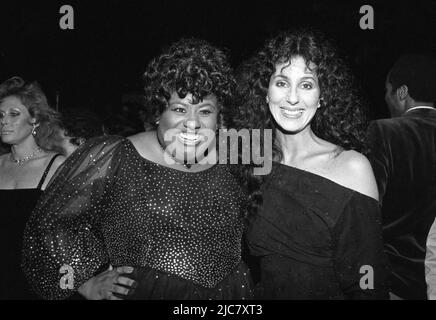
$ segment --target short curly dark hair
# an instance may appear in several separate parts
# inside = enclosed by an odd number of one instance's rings
[[[407,85],[409,94],[414,100],[422,102],[436,102],[436,82],[433,80],[436,73],[436,59],[430,56],[422,54],[406,54],[399,57],[390,70],[387,77],[387,81],[392,85],[392,92],[395,92],[401,85]]]
[[[172,93],[175,92],[182,98],[191,92],[195,103],[199,102],[209,95],[215,95],[221,108],[225,108],[232,105],[234,95],[235,83],[234,75],[226,53],[222,50],[215,47],[206,41],[192,38],[184,38],[169,46],[156,58],[150,62],[144,74],[146,107],[151,109],[151,113],[155,116],[160,115],[165,109]]]
[[[28,110],[31,117],[36,119],[36,123],[39,125],[36,130],[35,141],[39,147],[47,151],[62,151],[58,147],[58,143],[60,139],[60,129],[61,125],[60,114],[49,106],[46,96],[37,82],[26,82],[20,77],[15,76],[7,80],[0,84],[0,101],[10,96],[17,97]]]
[[[65,130],[64,135],[69,138],[70,143],[78,147],[82,142],[94,137],[104,135],[103,123],[97,115],[92,111],[88,109],[82,108],[64,108],[61,113],[62,128]]]
[[[311,123],[311,128],[318,137],[335,144],[346,150],[352,149],[357,151],[366,153],[367,149],[365,139],[368,121],[364,104],[360,98],[352,75],[344,60],[338,56],[338,51],[332,43],[322,33],[307,29],[282,32],[277,36],[267,41],[264,47],[240,67],[237,73],[237,104],[239,108],[233,113],[231,126],[237,129],[245,128],[252,129],[273,129],[273,139],[275,139],[276,125],[270,113],[266,100],[270,79],[276,69],[277,64],[290,62],[292,58],[299,56],[303,58],[307,65],[314,64],[320,87],[321,107],[316,113]],[[256,177],[251,174],[252,168],[245,166],[241,169],[242,177],[255,203],[259,197],[258,188],[263,181],[262,177]],[[273,158],[278,160],[282,159],[282,153],[279,145],[273,145]]]

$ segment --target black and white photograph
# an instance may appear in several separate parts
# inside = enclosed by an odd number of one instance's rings
[[[3,2],[0,11],[0,300],[152,300],[162,306],[161,317],[210,318],[232,316],[262,317],[272,310],[271,301],[308,300],[436,300],[436,1],[341,1],[337,0],[233,1],[52,0]]]

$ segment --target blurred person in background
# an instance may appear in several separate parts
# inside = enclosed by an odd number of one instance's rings
[[[59,137],[59,114],[49,106],[45,95],[36,82],[28,83],[18,77],[14,77],[0,84],[0,134],[2,143],[10,147],[6,153],[0,156],[0,195],[1,211],[0,236],[0,253],[2,260],[0,267],[0,299],[33,299],[37,297],[30,291],[21,268],[21,256],[24,228],[30,214],[57,168],[65,159],[59,152],[57,145]]]

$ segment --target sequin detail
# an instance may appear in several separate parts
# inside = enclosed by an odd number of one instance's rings
[[[40,202],[26,229],[23,266],[26,273],[35,290],[42,296],[48,298],[64,298],[70,293],[60,290],[57,283],[60,278],[59,267],[66,263],[74,269],[76,286],[86,281],[104,265],[110,263],[115,266],[130,266],[150,268],[168,274],[172,274],[205,288],[213,288],[235,270],[241,260],[241,247],[243,211],[243,195],[239,186],[226,165],[218,165],[201,172],[184,172],[154,163],[141,157],[129,140],[107,137],[88,144],[67,160],[63,168]]]

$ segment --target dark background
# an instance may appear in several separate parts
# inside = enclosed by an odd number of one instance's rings
[[[274,1],[171,1],[167,0],[153,1],[141,0],[107,1],[53,1],[17,1],[0,4],[0,81],[15,75],[40,82],[52,105],[56,105],[56,93],[60,94],[58,108],[77,107],[92,109],[104,115],[116,112],[121,105],[121,97],[127,93],[141,92],[141,75],[150,59],[159,53],[162,47],[181,37],[199,37],[230,50],[232,62],[235,67],[261,45],[266,38],[283,29],[304,26],[312,26],[322,30],[334,39],[349,61],[370,103],[371,118],[379,118],[389,115],[383,99],[385,76],[392,63],[401,53],[412,52],[436,53],[436,22],[436,1],[340,1],[336,0]],[[360,30],[360,7],[366,4],[372,5],[375,13],[375,30]],[[61,16],[59,10],[64,3],[74,7],[75,30],[60,30],[59,23]]]

